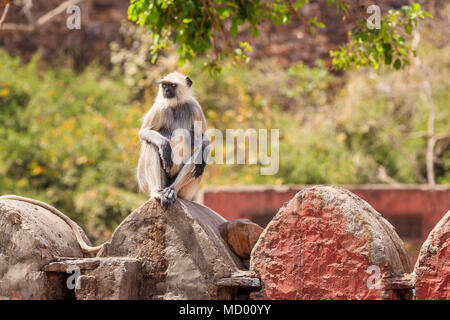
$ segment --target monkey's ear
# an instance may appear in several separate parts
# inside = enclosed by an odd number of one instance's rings
[[[154,82],[157,84],[161,84],[163,81],[163,79],[161,79]]]
[[[193,81],[188,77],[185,78],[188,88],[189,87],[191,87],[193,83]]]

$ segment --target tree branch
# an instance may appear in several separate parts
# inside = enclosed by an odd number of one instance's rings
[[[0,31],[17,31],[30,32],[34,31],[38,28],[50,21],[55,17],[65,11],[68,7],[87,1],[91,0],[69,0],[64,2],[54,9],[48,12],[43,15],[33,24],[26,24],[6,23],[2,26],[1,22],[4,20],[5,12],[3,13],[2,20],[0,20]],[[7,11],[7,8],[4,9]]]
[[[219,31],[226,46],[230,49],[231,53],[233,56],[234,58],[234,54],[233,47],[229,39],[226,34],[222,24],[220,22],[217,17],[216,13],[215,8],[211,0],[208,0],[209,4],[211,7],[213,18],[214,23]]]
[[[86,1],[87,0],[71,0],[64,2],[61,4],[56,8],[50,11],[39,18],[36,23],[38,27],[46,23],[52,19],[56,16],[63,12],[70,6]]]
[[[0,19],[0,30],[2,27],[2,25],[5,19],[9,9],[10,5],[10,3],[7,3],[5,7],[2,15]]]
[[[382,181],[392,185],[398,185],[402,184],[388,175],[386,170],[384,166],[380,165],[379,164],[377,173],[378,175],[378,179],[380,179]]]
[[[419,138],[430,138],[430,136],[428,133],[424,132],[415,132],[417,133],[413,133],[408,137],[412,139]],[[450,139],[450,133],[436,133],[438,134],[434,134],[433,136],[436,141],[444,139]]]
[[[22,11],[30,24],[35,24],[35,19],[31,12],[31,8],[33,7],[33,3],[32,0],[24,0]]]
[[[301,16],[297,10],[295,10],[294,3],[293,5],[292,0],[288,0],[288,5],[291,12],[300,22],[302,26],[303,27],[305,32],[308,32],[307,23],[306,25],[306,20],[302,17]]]
[[[432,101],[429,105],[430,110],[429,112],[428,131],[429,137],[427,143],[426,157],[427,175],[428,183],[433,186],[435,185],[434,168],[434,149],[436,141],[434,136],[435,120],[435,107]]]

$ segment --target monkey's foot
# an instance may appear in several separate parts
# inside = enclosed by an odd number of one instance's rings
[[[177,196],[175,189],[172,187],[168,187],[164,189],[163,189],[161,193],[162,197],[161,198],[161,204],[164,210],[167,210],[175,200],[176,200]]]

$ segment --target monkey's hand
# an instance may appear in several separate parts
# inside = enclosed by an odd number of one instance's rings
[[[153,130],[149,128],[144,128],[139,131],[139,137],[140,141],[144,141],[150,144],[154,145],[159,148],[163,145],[164,142],[168,141],[168,139],[162,135],[157,131]]]
[[[152,190],[150,196],[152,198],[158,199],[159,200],[163,197],[162,193],[163,189],[158,189],[156,190]]]
[[[177,194],[174,188],[172,187],[168,187],[164,189],[163,189],[161,193],[162,195],[161,200],[161,204],[164,210],[167,210],[177,198]]]
[[[172,149],[170,144],[168,141],[164,141],[160,147],[158,148],[162,165],[163,168],[165,172],[169,172],[173,165],[172,154]]]

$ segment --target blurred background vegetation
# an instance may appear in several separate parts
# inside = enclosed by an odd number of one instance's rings
[[[211,128],[280,128],[280,170],[275,176],[260,176],[258,165],[210,165],[207,169],[201,185],[300,184],[416,184],[428,182],[426,163],[430,110],[434,109],[435,117],[434,132],[439,135],[434,148],[434,178],[438,184],[450,184],[450,52],[448,20],[449,6],[444,1],[432,11],[435,18],[422,27],[417,58],[407,68],[399,71],[364,69],[341,72],[331,71],[329,61],[308,42],[309,54],[307,59],[300,59],[289,51],[283,56],[257,45],[251,63],[244,65],[227,64],[220,74],[213,75],[204,70],[202,57],[179,68],[176,52],[165,50],[154,65],[148,52],[153,41],[147,32],[118,17],[114,37],[100,36],[107,45],[80,55],[77,38],[70,44],[57,45],[62,33],[48,34],[56,43],[32,48],[24,45],[29,35],[0,36],[0,194],[16,194],[31,197],[50,203],[80,223],[95,242],[106,239],[125,216],[146,199],[138,191],[135,174],[139,152],[138,131],[142,117],[151,106],[157,89],[153,82],[166,73],[178,70],[189,75],[194,81],[194,89]],[[336,40],[332,39],[324,46],[329,49]],[[96,20],[110,20],[113,15]],[[327,30],[321,35],[326,38]]]

